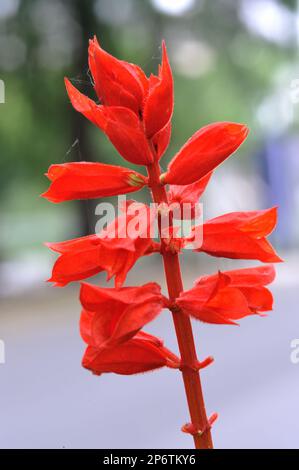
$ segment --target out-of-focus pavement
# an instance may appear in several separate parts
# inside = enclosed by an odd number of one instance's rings
[[[39,286],[34,293],[25,293],[15,298],[6,298],[1,301],[0,338],[5,341],[6,363],[0,365],[0,418],[0,448],[188,448],[191,444],[190,437],[180,432],[180,428],[188,419],[182,382],[179,374],[172,370],[162,370],[142,375],[128,377],[111,374],[97,377],[80,367],[84,345],[78,333],[79,305],[76,294],[77,288],[54,289]],[[208,412],[218,411],[220,416],[213,429],[215,446],[219,448],[299,448],[299,365],[291,364],[291,340],[299,337],[297,260],[290,258],[290,263],[278,266],[278,278],[273,289],[276,299],[275,309],[266,319],[256,317],[243,320],[240,327],[205,325],[193,322],[200,356],[213,355],[216,362],[201,373]],[[145,330],[163,337],[168,347],[177,350],[170,314],[166,311]],[[149,278],[159,281],[160,275],[150,261],[139,263],[129,278],[130,284],[146,282]],[[187,261],[183,267],[189,287],[193,278],[200,273]]]

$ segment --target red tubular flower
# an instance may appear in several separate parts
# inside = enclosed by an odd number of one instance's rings
[[[169,123],[171,119],[173,110],[173,80],[165,43],[162,43],[162,63],[160,67],[158,76],[153,75],[148,79],[140,67],[136,65],[118,59],[109,54],[101,48],[96,38],[90,41],[89,52],[89,66],[93,77],[95,90],[102,104],[109,107],[114,106],[131,109],[141,120],[144,116],[144,122],[147,136],[151,138],[160,132],[163,134],[163,141],[166,142],[170,132]]]
[[[258,314],[272,309],[273,298],[271,293],[265,286],[272,282],[275,276],[275,272],[272,265],[235,270],[202,277],[195,283],[195,287],[187,291],[181,293],[179,297],[176,301],[177,306],[186,314],[190,315],[206,323],[229,324],[236,324],[235,320],[254,314]]]
[[[172,117],[174,100],[173,95],[173,82],[172,73],[168,59],[165,42],[163,40],[162,47],[162,64],[160,68],[158,77],[151,75],[149,82],[149,91],[144,104],[144,120],[146,132],[148,137],[152,137],[169,123]]]
[[[278,262],[282,261],[266,238],[275,228],[277,221],[277,208],[274,207],[269,209],[260,211],[236,212],[223,215],[210,220],[204,223],[203,228],[203,245],[194,251],[205,252],[213,256],[230,258],[245,259],[256,259],[265,262]]]
[[[77,199],[89,199],[135,192],[142,188],[147,182],[147,178],[137,172],[118,166],[107,165],[102,163],[81,162],[69,163],[51,165],[46,175],[52,183],[47,192],[41,195],[52,202],[57,203]]]
[[[80,300],[84,310],[81,316],[80,328],[83,339],[89,344],[99,349],[114,347],[123,343],[134,337],[141,329],[145,325],[157,317],[165,304],[165,299],[162,295],[160,286],[152,282],[139,287],[107,288],[103,288],[84,283],[82,285],[80,293]]]
[[[49,282],[54,282],[56,286],[62,287],[73,281],[82,280],[97,274],[102,271],[106,271],[108,275],[108,280],[115,276],[115,286],[120,287],[124,282],[129,271],[140,257],[146,255],[150,254],[155,251],[155,243],[147,234],[151,220],[149,211],[151,210],[144,205],[147,210],[147,224],[140,233],[136,232],[135,236],[129,237],[126,231],[127,224],[133,219],[134,215],[127,212],[111,223],[106,230],[97,235],[92,235],[58,243],[47,243],[48,247],[61,255],[54,264],[51,279],[50,277]]]
[[[247,137],[249,131],[246,125],[229,122],[221,122],[205,126],[198,131],[192,136],[171,161],[165,174],[161,175],[161,181],[166,184],[183,185],[194,183],[205,176],[213,170],[234,152],[242,143]]]
[[[101,48],[95,37],[90,41],[89,52],[89,65],[93,77],[95,90],[102,104],[98,105],[86,96],[81,93],[71,84],[69,80],[65,79],[66,88],[72,104],[77,111],[81,113],[104,132],[122,156],[127,160],[135,164],[146,165],[152,163],[153,157],[147,137],[151,139],[158,158],[161,158],[169,143],[171,131],[171,120],[173,109],[173,81],[165,44],[162,45],[162,64],[160,68],[158,77],[152,75],[149,80],[144,73],[137,65],[116,59]]]
[[[107,106],[119,106],[129,108],[138,115],[142,112],[144,99],[148,88],[147,78],[142,70],[137,66],[118,59],[108,53],[101,48],[95,36],[89,43],[89,67],[91,71],[94,82],[94,86],[97,94],[101,102]]]
[[[165,366],[177,368],[179,365],[179,359],[177,358],[164,347],[162,341],[155,337],[144,332],[140,331],[135,337],[124,343],[112,348],[106,349],[100,351],[93,346],[88,346],[85,352],[82,362],[83,367],[87,368],[97,375],[110,372],[125,375],[130,375],[154,370]]]
[[[190,215],[185,213],[181,209],[181,216],[184,216],[184,218],[194,218],[199,215],[198,211],[196,206],[199,200],[206,188],[209,182],[212,175],[212,172],[207,175],[198,181],[194,183],[187,185],[183,186],[179,185],[171,185],[167,193],[168,197],[169,204],[178,204],[184,210],[184,204],[188,205],[190,210]]]
[[[152,154],[147,140],[144,133],[142,123],[134,112],[130,108],[111,106],[112,107],[98,105],[86,96],[81,93],[70,83],[68,79],[65,79],[66,88],[73,107],[101,129],[107,136],[123,158],[132,163],[142,165],[150,164],[153,160]]]

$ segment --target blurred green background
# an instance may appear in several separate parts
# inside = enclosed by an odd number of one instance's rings
[[[271,240],[286,262],[278,267],[278,277],[275,283],[276,309],[266,320],[248,319],[240,329],[217,328],[195,323],[196,339],[200,334],[200,356],[211,353],[217,360],[203,375],[208,409],[220,411],[220,419],[215,428],[215,442],[218,447],[298,446],[298,369],[290,360],[290,344],[298,332],[299,190],[298,128],[299,122],[299,1],[290,0],[0,0],[0,244],[0,338],[5,342],[6,362],[0,365],[2,419],[0,447],[151,447],[189,446],[189,437],[180,435],[179,428],[188,418],[182,384],[168,371],[131,378],[109,375],[97,380],[79,366],[84,344],[78,334],[79,305],[76,285],[56,290],[45,284],[56,256],[43,246],[44,241],[59,241],[94,232],[96,220],[94,213],[96,201],[80,201],[54,205],[38,196],[49,187],[44,175],[50,164],[86,160],[129,165],[121,159],[103,134],[87,120],[73,110],[65,91],[63,79],[67,75],[81,91],[94,98],[87,60],[88,39],[96,34],[103,48],[119,58],[138,63],[147,73],[156,72],[160,59],[162,37],[166,40],[175,81],[175,107],[171,145],[161,162],[163,168],[189,137],[201,126],[217,120],[228,120],[247,123],[251,131],[246,143],[216,171],[204,197],[204,218],[239,210],[256,210],[279,204],[279,225]],[[183,268],[186,287],[203,272],[236,267],[238,262],[185,253]],[[132,285],[154,279],[164,284],[160,258],[148,257],[139,261],[127,280]],[[148,330],[164,337],[168,346],[175,349],[176,345],[170,318],[162,315]],[[149,197],[144,191],[133,195],[136,199]],[[117,416],[119,431],[115,437],[114,420]],[[1,97],[2,83],[6,93]]]

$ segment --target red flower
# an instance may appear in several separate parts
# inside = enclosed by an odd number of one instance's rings
[[[58,243],[48,243],[47,246],[51,249],[61,254],[55,263],[53,267],[52,275],[48,282],[53,282],[58,286],[62,287],[73,281],[83,280],[105,270],[108,274],[108,280],[115,276],[115,286],[120,287],[124,282],[128,272],[140,257],[154,252],[156,244],[150,237],[148,232],[150,228],[151,217],[150,210],[147,206],[141,205],[147,209],[147,225],[139,233],[137,230],[135,236],[129,237],[126,230],[127,225],[133,218],[135,214],[127,212],[115,220],[103,231],[97,235],[92,235]]]
[[[173,108],[173,81],[172,74],[167,55],[166,47],[164,41],[162,44],[162,64],[159,69],[159,76],[152,75],[148,79],[142,69],[136,65],[118,59],[109,54],[101,48],[96,38],[90,41],[89,52],[89,65],[93,77],[95,90],[102,104],[106,106],[118,106],[131,109],[140,118],[144,117],[144,121],[146,132],[148,137],[152,137],[168,125],[168,130],[164,132],[169,134],[169,123],[172,116]]]
[[[194,287],[188,291],[182,292],[176,302],[177,306],[186,314],[188,314],[206,323],[229,324],[236,324],[235,320],[240,319],[246,316],[263,312],[272,309],[273,298],[270,292],[265,286],[273,281],[275,276],[275,272],[273,266],[269,265],[252,268],[229,271],[199,278]]]
[[[242,143],[246,138],[248,134],[248,129],[245,125],[229,122],[221,122],[205,126],[195,133],[187,142],[176,155],[169,164],[167,172],[161,175],[161,181],[165,184],[184,185],[193,183],[207,175],[234,152]]]
[[[147,178],[137,172],[122,167],[103,164],[101,163],[79,162],[77,163],[68,163],[51,165],[46,175],[52,183],[48,191],[42,194],[42,196],[54,203],[77,199],[88,199],[134,192],[142,188],[147,182]]]
[[[196,182],[188,185],[183,186],[179,185],[170,185],[168,192],[168,200],[170,205],[174,204],[178,204],[181,210],[181,216],[184,218],[194,218],[199,215],[197,205],[200,198],[205,190],[208,183],[212,175],[212,172],[207,175]],[[188,210],[190,211],[190,215],[188,214]]]
[[[145,165],[150,164],[153,160],[153,158],[150,147],[144,133],[142,123],[134,112],[128,108],[112,106],[111,107],[98,105],[86,96],[81,93],[70,83],[68,79],[65,80],[67,91],[72,104],[75,109],[80,112],[94,124],[98,126],[107,136],[123,158],[134,164]]]
[[[171,352],[164,347],[162,341],[155,337],[144,332],[140,331],[136,336],[128,341],[113,348],[105,349],[100,351],[93,346],[88,346],[85,352],[82,362],[83,367],[87,368],[97,375],[111,372],[124,375],[130,375],[145,372],[163,367],[164,366],[175,368],[179,367],[179,359],[174,356]]]
[[[81,316],[80,328],[82,337],[88,344],[100,349],[117,346],[125,342],[134,337],[143,326],[152,321],[161,311],[165,304],[165,299],[162,295],[160,286],[152,282],[139,287],[107,288],[103,288],[84,283],[82,285],[80,293],[80,300],[84,310]]]
[[[173,109],[173,81],[165,44],[163,44],[162,64],[160,68],[158,77],[153,75],[148,79],[142,70],[136,65],[119,60],[109,54],[102,49],[96,39],[90,41],[89,54],[89,65],[93,77],[95,90],[102,104],[98,105],[93,101],[81,93],[65,78],[65,83],[69,97],[75,109],[80,112],[103,131],[111,141],[121,155],[127,160],[135,164],[147,165],[153,162],[153,154],[147,138],[151,139],[158,158],[162,156],[168,146],[171,130],[171,120]]]
[[[108,53],[101,48],[95,36],[89,43],[89,67],[91,71],[94,83],[94,87],[99,98],[102,103],[107,106],[119,106],[129,108],[139,116],[139,113],[142,112],[144,99],[148,89],[148,81],[143,71],[137,66],[121,60],[119,60]]]
[[[277,209],[276,207],[261,211],[235,212],[216,217],[204,223],[203,228],[203,245],[195,250],[199,252],[205,252],[213,256],[230,258],[245,259],[256,259],[265,262],[278,262],[282,261],[266,238],[275,228],[277,221]],[[196,226],[194,230],[199,229]]]

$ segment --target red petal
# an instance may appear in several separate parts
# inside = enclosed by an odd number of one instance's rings
[[[210,229],[206,227],[204,223],[203,230],[203,245],[195,251],[201,251],[217,257],[223,257],[235,259],[256,259],[265,262],[278,262],[282,261],[275,252],[273,248],[266,239],[255,239],[239,232],[230,231],[226,233],[210,233]]]
[[[252,314],[271,310],[273,301],[272,294],[263,286],[274,279],[273,266],[261,267],[228,271],[207,276],[203,276],[196,281],[195,287],[188,291],[182,292],[176,302],[186,315],[188,314],[204,322],[211,323],[235,324],[235,320],[239,319]]]
[[[247,299],[249,307],[253,312],[261,312],[268,311],[272,310],[273,306],[273,296],[271,292],[266,288],[262,286],[256,287],[239,287],[239,288]]]
[[[98,262],[98,254],[100,239],[95,235],[84,237],[60,243],[48,243],[49,248],[62,254],[56,261],[53,267],[52,275],[48,282],[54,282],[58,286],[62,287],[73,281],[81,280],[92,276],[103,270],[102,266]]]
[[[151,151],[143,130],[142,124],[135,113],[131,109],[122,107],[112,107],[96,105],[93,101],[81,93],[65,78],[66,87],[69,97],[74,108],[81,113],[97,126],[105,133],[121,155],[127,160],[134,164],[145,165],[151,163],[153,159]]]
[[[92,100],[77,90],[66,77],[65,79],[65,84],[68,95],[71,102],[75,110],[81,113],[94,124],[98,127],[105,132],[106,123],[106,119],[104,113],[104,106],[99,106]]]
[[[151,301],[162,301],[161,290],[160,286],[156,283],[150,282],[142,286],[134,287],[112,288],[104,288],[84,283],[82,283],[80,297],[81,302],[84,308],[93,311],[101,310],[101,308],[106,307],[111,303],[117,302],[122,308],[126,308],[134,304],[136,305]]]
[[[144,106],[144,119],[147,136],[151,138],[158,132],[168,124],[171,119],[173,111],[173,82],[172,73],[168,59],[166,47],[163,40],[162,47],[162,64],[159,73],[158,81],[157,79],[150,81],[155,84],[150,88],[149,93]]]
[[[91,322],[91,330],[92,344],[99,348],[115,346],[131,338],[146,324],[153,320],[160,312],[164,304],[164,299],[160,292],[160,287],[154,283],[149,283],[141,287],[119,288],[112,289],[98,287],[87,284],[82,284],[80,295],[81,302],[84,309],[82,315],[90,318],[90,314],[85,311],[94,312]],[[82,323],[86,324],[85,319]]]
[[[133,339],[114,348],[102,350],[100,353],[95,347],[88,346],[85,352],[82,363],[83,367],[87,368],[97,375],[104,373],[112,372],[123,375],[130,375],[150,371],[167,365],[167,359],[160,348],[152,344],[148,340]]]
[[[139,222],[142,215],[146,217],[145,224],[140,227],[135,233],[127,233],[127,227],[134,219],[136,215],[134,211],[130,211],[133,206],[131,202],[125,210],[125,213],[116,219],[97,235],[92,235],[58,243],[48,243],[47,246],[51,249],[61,254],[54,265],[51,279],[49,281],[54,282],[59,286],[64,286],[70,282],[84,279],[94,275],[102,271],[106,271],[110,280],[115,275],[115,286],[120,287],[124,282],[129,271],[140,257],[153,253],[155,248],[155,245],[150,237],[149,231],[152,219],[152,213],[150,208],[144,204],[137,205],[145,209],[145,212],[138,212]]]
[[[102,49],[96,39],[90,41],[89,52],[89,64],[93,77],[96,91],[99,98],[105,106],[120,106],[132,109],[138,116],[142,109],[144,95],[145,77],[140,69],[133,65],[117,59]]]
[[[139,331],[134,338],[137,339],[143,340],[144,341],[148,341],[154,345],[159,347],[163,347],[163,341],[159,338],[148,333],[144,331]]]
[[[202,178],[213,170],[236,150],[246,138],[248,134],[248,128],[242,124],[226,122],[212,124],[204,127],[195,133],[180,150],[170,163],[168,167],[168,171],[163,175],[163,182],[165,183],[181,185],[190,184]]]
[[[130,109],[118,107],[109,107],[105,109],[107,120],[107,126],[105,131],[107,135],[120,154],[127,160],[132,163],[140,165],[146,165],[152,163],[153,157],[148,143],[143,130],[142,125],[137,116]]]
[[[100,163],[82,162],[76,162],[74,163],[68,163],[51,165],[47,174],[52,183],[48,191],[42,194],[42,196],[54,203],[77,199],[89,199],[135,192],[142,188],[146,183],[146,178],[140,174],[132,170],[117,166],[108,165]]]
[[[95,347],[96,345],[92,337],[92,323],[94,316],[94,312],[93,312],[83,309],[81,313],[79,326],[80,324],[80,333],[83,340],[87,344]]]
[[[264,262],[278,262],[282,261],[265,237],[272,231],[276,223],[276,209],[273,208],[265,211],[237,212],[224,215],[208,221],[203,224],[203,242],[201,247],[196,250],[205,252],[213,256],[243,259],[257,259]]]
[[[169,122],[166,126],[157,133],[156,133],[152,139],[152,142],[156,151],[157,157],[157,159],[160,159],[164,154],[168,147],[170,141],[171,135],[171,122]]]
[[[273,265],[263,265],[257,267],[241,269],[226,271],[226,275],[230,278],[231,285],[236,286],[257,286],[261,285],[264,286],[269,284],[273,282],[275,278],[275,269]]]
[[[274,229],[277,223],[277,208],[274,207],[269,209],[257,211],[235,212],[230,213],[219,216],[206,222],[207,225],[217,225],[221,231],[222,230],[229,226],[244,232],[249,232],[250,235],[259,238],[269,235]]]
[[[170,185],[168,192],[168,200],[170,204],[178,203],[181,207],[182,216],[186,215],[185,219],[190,211],[190,217],[193,218],[200,215],[199,214],[197,205],[199,200],[206,188],[212,175],[212,172],[207,175],[198,181],[189,185],[182,186],[178,185]],[[188,205],[187,210],[184,211],[184,203],[187,207]]]
[[[140,85],[143,91],[143,98],[145,98],[149,90],[149,81],[146,75],[142,69],[137,65],[132,63],[130,63],[123,61],[123,64],[125,64],[126,68],[132,73],[139,82]]]
[[[231,320],[234,319],[239,319],[251,314],[251,309],[249,308],[248,301],[244,293],[240,289],[229,286],[221,289],[207,302],[206,307],[218,313],[222,316]]]
[[[102,271],[106,271],[110,280],[115,275],[115,284],[118,288],[123,284],[129,271],[140,257],[149,254],[148,250],[152,243],[150,239],[142,238],[136,241],[137,247],[134,246],[134,240],[128,239],[102,239],[96,235],[88,237],[84,237],[60,243],[52,243],[46,244],[54,251],[58,251],[61,255],[54,264],[51,277],[48,282],[53,282],[58,286],[64,286],[71,282],[82,280],[95,275]]]
[[[89,235],[87,236],[61,242],[49,242],[44,244],[52,250],[61,254],[76,251],[80,251],[81,249],[85,250],[87,248],[92,247],[98,245],[99,241],[99,237],[96,235]]]

